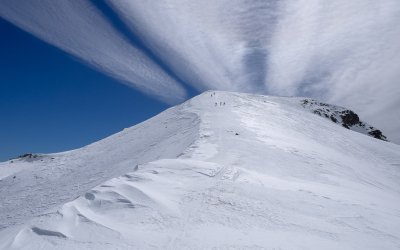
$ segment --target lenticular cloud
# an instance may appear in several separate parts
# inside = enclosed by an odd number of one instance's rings
[[[373,0],[338,0],[334,1],[316,0],[208,0],[197,1],[177,0],[150,1],[136,0],[98,0],[107,5],[127,29],[122,32],[108,23],[108,18],[92,5],[95,0],[69,0],[61,1],[39,0],[2,0],[0,4],[0,16],[40,38],[78,57],[91,66],[143,92],[170,103],[182,100],[185,96],[184,85],[189,85],[200,91],[211,89],[293,96],[306,96],[352,108],[375,125],[381,127],[399,143],[400,105],[398,81],[400,75],[400,2],[396,0],[377,1]],[[122,35],[131,34],[140,41],[144,48],[138,48]]]

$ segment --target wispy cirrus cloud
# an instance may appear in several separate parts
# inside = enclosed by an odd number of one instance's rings
[[[122,36],[120,31],[109,24],[108,20],[88,0],[51,1],[47,0],[26,1],[20,0],[2,0],[0,4],[0,16],[40,38],[80,58],[92,66],[157,98],[172,101],[184,98],[185,92],[180,83],[189,84],[199,91],[213,89],[295,96],[304,96],[316,98],[353,109],[370,123],[382,129],[392,141],[400,143],[400,89],[399,84],[400,72],[400,4],[398,0],[377,1],[373,0],[334,1],[318,0],[212,0],[195,1],[177,0],[152,1],[134,0],[98,0],[107,4],[125,25],[128,31],[140,40],[158,61],[148,58],[144,52]],[[168,67],[175,77],[160,67],[159,62]]]
[[[400,143],[400,80],[400,25],[400,1],[372,1],[356,0],[352,1],[294,0],[286,2],[282,9],[282,13],[275,29],[273,39],[268,47],[270,54],[268,62],[269,73],[266,79],[266,87],[268,92],[274,94],[301,96],[310,96],[353,109],[369,122],[378,127],[388,134],[391,140]]]
[[[224,0],[216,1],[210,0],[198,1],[170,0],[158,2],[134,0],[105,0],[108,4],[128,26],[133,33],[137,34],[152,51],[164,62],[169,65],[180,78],[200,91],[210,89],[232,90],[263,93],[268,51],[265,46],[272,35],[278,12],[278,4],[274,1]]]
[[[150,2],[137,0],[106,0],[125,23],[164,61],[173,68],[177,75],[199,90],[210,89],[232,90],[290,96],[305,96],[317,98],[354,109],[369,121],[389,134],[393,141],[400,143],[400,100],[399,96],[400,58],[400,2],[396,0],[379,1],[365,0],[346,1],[304,0],[240,0],[198,1],[168,0],[155,4]]]
[[[1,0],[0,5],[0,16],[15,25],[41,39],[75,56],[88,65],[116,79],[125,84],[170,104],[186,99],[186,91],[177,80],[172,77],[153,61],[140,49],[131,44],[128,39],[111,25],[105,16],[89,0],[69,0],[63,1],[41,0]]]

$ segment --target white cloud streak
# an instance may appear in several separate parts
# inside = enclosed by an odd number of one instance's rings
[[[400,47],[400,2],[395,0],[378,1],[366,0],[359,0],[347,1],[343,0],[331,1],[315,0],[311,1],[303,0],[288,0],[282,9],[282,13],[276,27],[272,41],[268,48],[271,54],[268,63],[269,72],[266,82],[267,92],[274,94],[302,96],[309,96],[350,108],[359,113],[362,118],[381,129],[393,142],[400,143]]]
[[[396,0],[377,1],[373,0],[338,0],[334,1],[320,0],[218,0],[189,1],[181,0],[166,0],[157,2],[137,0],[106,0],[135,33],[139,35],[152,51],[174,70],[179,77],[200,90],[211,89],[232,90],[279,95],[312,97],[351,108],[371,123],[381,128],[394,141],[400,144],[400,107],[399,103],[400,55],[400,2]]]
[[[267,51],[263,45],[271,34],[272,25],[276,17],[276,10],[277,4],[271,1],[225,0],[216,1],[212,0],[193,1],[179,0],[170,0],[158,1],[155,5],[154,1],[130,0],[105,0],[127,25],[133,33],[137,34],[148,47],[183,80],[200,91],[210,89],[232,90],[263,93],[264,89],[264,82]]]
[[[130,44],[128,40],[109,23],[99,10],[94,7],[89,0],[64,0],[60,1],[46,0],[0,0],[0,16],[15,25],[41,39],[75,56],[88,65],[114,78],[127,85],[170,104],[185,100],[186,92],[180,84],[149,58],[141,50]]]
[[[215,89],[290,96],[306,96],[347,107],[360,114],[361,118],[381,129],[390,140],[400,143],[400,30],[400,0],[377,1],[373,0],[212,0],[193,1],[181,0],[104,0],[127,26],[131,33],[138,37],[156,57],[184,82],[199,90]],[[87,1],[43,1],[1,0],[0,5],[0,15],[16,25],[82,59],[106,73],[124,81],[134,82],[136,88],[159,98],[168,99],[170,95],[184,96],[184,92],[180,86],[142,53],[123,38]],[[95,57],[100,50],[101,56]]]

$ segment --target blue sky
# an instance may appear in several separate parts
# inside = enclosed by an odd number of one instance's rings
[[[168,0],[164,1],[120,0],[0,0],[1,33],[0,43],[1,111],[1,160],[27,152],[55,152],[80,147],[118,131],[123,127],[131,126],[156,114],[170,106],[178,104],[197,94],[209,89],[273,95],[309,97],[351,109],[365,121],[381,130],[391,142],[400,144],[400,30],[400,2],[396,0],[375,1],[355,0],[279,0],[213,0],[191,1]]]
[[[27,153],[50,153],[76,149],[118,132],[123,128],[132,126],[145,120],[161,112],[170,106],[147,96],[109,77],[82,64],[68,54],[38,39],[0,18],[0,30],[2,35],[0,41],[0,118],[0,161],[5,161],[11,158]]]

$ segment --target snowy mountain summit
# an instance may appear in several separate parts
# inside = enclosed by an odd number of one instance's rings
[[[400,146],[359,133],[338,124],[356,122],[338,109],[326,111],[328,116],[315,114],[316,109],[304,102],[305,98],[291,98],[208,91],[180,105],[173,107],[142,123],[80,149],[61,153],[28,155],[0,164],[0,249],[336,249],[400,249]]]

